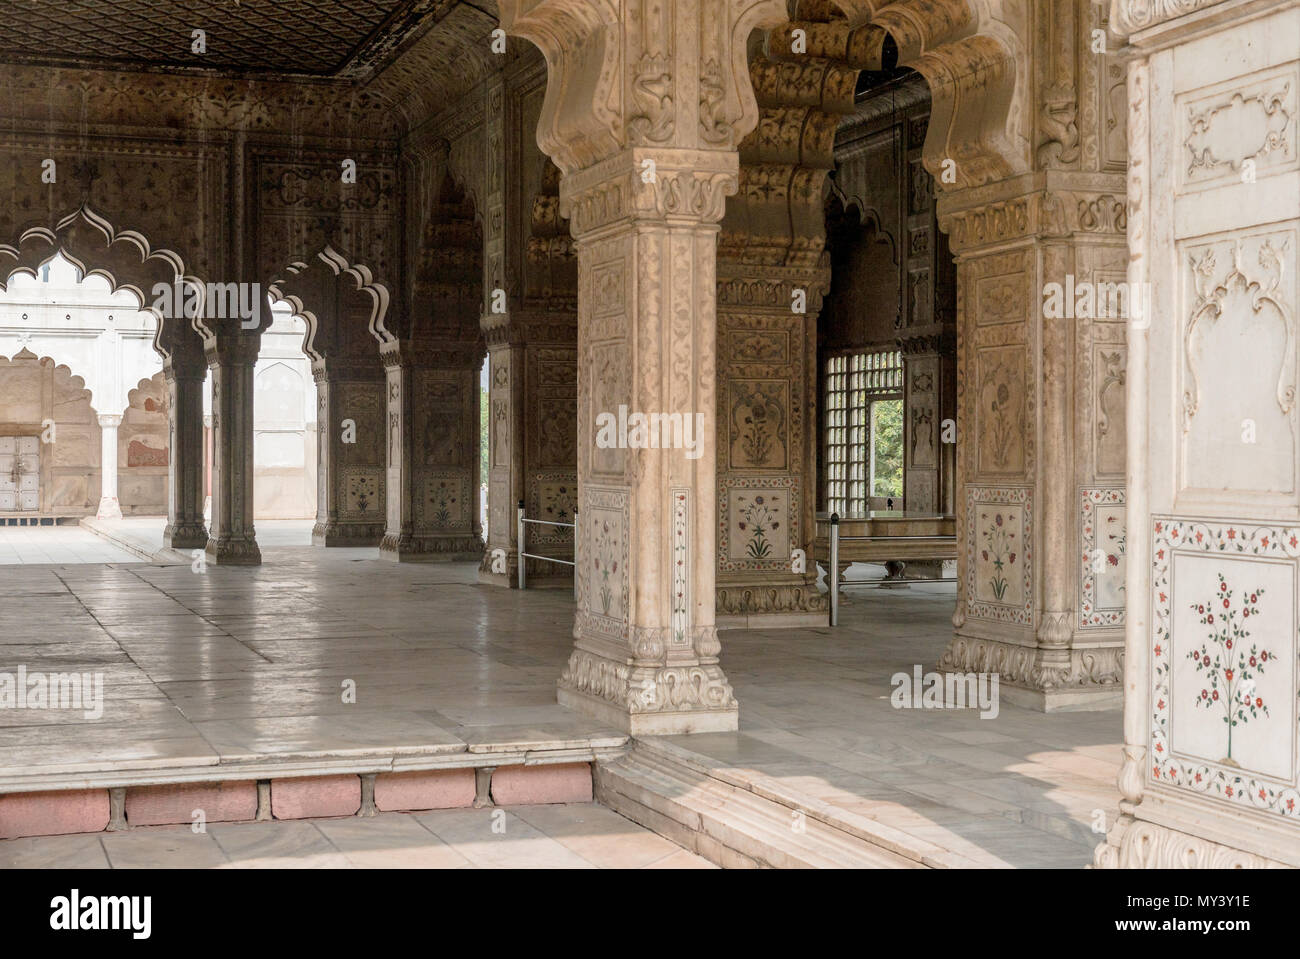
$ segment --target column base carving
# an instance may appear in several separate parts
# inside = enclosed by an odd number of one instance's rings
[[[1008,702],[1045,711],[1070,710],[1094,710],[1120,708],[1123,703],[1123,645],[1067,649],[1069,662],[1045,662],[1040,648],[958,634],[950,642],[938,666],[942,672],[999,674],[999,695]]]
[[[668,735],[700,732],[733,731],[738,730],[738,704],[720,667],[716,664],[641,666],[631,662],[614,660],[583,649],[575,649],[557,684],[557,700],[561,705],[606,723],[632,735]]]
[[[483,556],[484,542],[476,535],[440,536],[424,534],[403,533],[399,535],[385,534],[379,544],[380,558],[397,562],[479,562]]]
[[[372,547],[380,544],[384,537],[384,523],[350,523],[330,522],[325,524],[317,523],[312,528],[312,544],[316,546],[333,547]]]
[[[170,548],[179,550],[192,549],[205,549],[209,541],[208,531],[202,522],[169,524],[165,527],[163,535],[164,545]]]
[[[124,518],[120,507],[119,500],[115,497],[107,497],[102,497],[97,509],[96,518],[102,520],[112,520]]]
[[[718,585],[716,589],[716,623],[719,628],[764,628],[776,626],[825,626],[828,620],[829,608],[829,595],[820,592],[814,583],[747,583],[731,582]]]
[[[256,540],[252,538],[244,539],[229,538],[215,539],[209,538],[205,550],[208,562],[219,565],[261,565],[261,553]]]
[[[1196,869],[1287,868],[1286,864],[1161,825],[1138,819],[1128,814],[1122,814],[1107,835],[1106,841],[1096,848],[1092,868],[1115,869],[1162,869],[1175,868]]]

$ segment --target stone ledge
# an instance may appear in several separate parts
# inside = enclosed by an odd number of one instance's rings
[[[566,763],[561,764],[510,766],[499,769],[492,774],[491,799],[496,805],[526,805],[564,803],[587,803],[593,800],[592,772],[590,763]]]
[[[108,791],[104,789],[92,789],[30,794],[13,794],[0,796],[0,839],[101,832],[107,828],[110,820],[110,804]]]

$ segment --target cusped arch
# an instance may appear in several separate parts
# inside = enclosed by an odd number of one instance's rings
[[[314,254],[292,263],[269,282],[268,291],[273,299],[285,301],[307,326],[302,347],[313,363],[350,356],[377,358],[379,345],[396,340],[396,334],[387,326],[392,295],[386,283],[379,281],[365,264],[352,262],[347,255],[328,245]]]
[[[0,244],[0,289],[7,289],[9,279],[19,272],[37,279],[40,268],[61,253],[86,277],[95,276],[105,279],[112,292],[129,291],[139,300],[141,310],[153,314],[157,320],[153,346],[165,362],[177,360],[181,352],[193,356],[199,349],[193,327],[180,315],[173,320],[169,306],[179,298],[171,292],[183,288],[204,289],[200,280],[187,274],[182,258],[172,250],[152,248],[146,236],[134,230],[120,230],[85,204],[56,222],[53,229],[37,226],[24,230],[13,244]]]
[[[0,372],[4,372],[26,364],[34,363],[37,367],[51,366],[55,378],[61,378],[66,384],[68,389],[79,394],[78,399],[85,401],[96,415],[100,412],[95,406],[94,393],[87,385],[84,377],[73,372],[70,366],[48,355],[39,355],[25,346],[11,356],[0,355]]]
[[[956,190],[977,186],[1031,170],[1032,157],[1023,106],[1032,81],[1023,38],[1029,34],[1024,9],[1019,5],[970,0],[793,0],[794,17],[770,36],[770,50],[790,50],[794,28],[805,30],[809,55],[867,69],[876,44],[874,29],[887,34],[896,52],[897,67],[915,70],[927,81],[931,94],[931,119],[922,153],[924,167],[938,180],[945,159],[956,160],[955,180],[947,185]]]

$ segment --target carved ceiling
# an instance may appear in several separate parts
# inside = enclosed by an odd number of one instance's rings
[[[61,122],[267,130],[291,128],[298,134],[394,136],[455,105],[483,77],[521,55],[538,55],[526,42],[511,40],[503,57],[491,51],[491,32],[499,25],[496,0],[186,0],[36,0],[20,3],[0,3],[0,93],[10,117],[42,123]],[[190,29],[205,29],[208,55],[190,54]]]
[[[184,3],[169,0],[43,0],[37,3],[6,3],[0,6],[0,60],[62,65],[266,75],[364,78],[382,67],[401,49],[439,22],[459,0],[188,0]],[[193,52],[194,30],[204,31],[205,52]]]

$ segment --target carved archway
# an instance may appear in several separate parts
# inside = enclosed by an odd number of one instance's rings
[[[285,301],[308,325],[302,348],[315,363],[331,356],[373,353],[377,361],[378,345],[394,340],[395,336],[386,325],[391,304],[391,295],[387,286],[376,280],[366,264],[353,264],[347,256],[327,244],[312,256],[293,262],[270,282],[268,289],[272,299]]]
[[[10,277],[19,272],[37,278],[39,269],[61,252],[79,269],[83,277],[98,276],[106,280],[112,292],[128,290],[140,301],[140,310],[152,313],[158,320],[153,346],[166,364],[188,360],[201,364],[201,343],[191,324],[183,317],[173,318],[157,306],[162,288],[169,290],[182,283],[186,288],[203,289],[200,278],[188,275],[181,257],[169,249],[153,249],[145,235],[133,230],[120,230],[89,207],[83,205],[56,222],[53,228],[31,227],[23,231],[14,244],[0,244],[0,289],[6,289]]]

